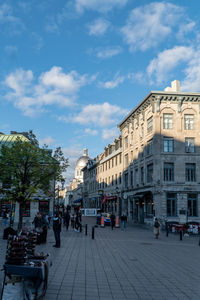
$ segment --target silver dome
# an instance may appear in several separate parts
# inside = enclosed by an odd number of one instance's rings
[[[78,167],[79,168],[83,168],[87,165],[89,158],[90,160],[89,156],[82,156],[77,160],[76,165],[75,169],[76,168]]]

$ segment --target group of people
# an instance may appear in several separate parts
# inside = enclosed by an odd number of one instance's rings
[[[55,245],[54,243],[53,247],[60,248],[61,243],[60,238],[61,229],[62,225],[66,226],[66,230],[69,230],[70,220],[72,229],[76,232],[81,232],[82,230],[82,217],[80,212],[78,211],[75,213],[70,214],[70,213],[67,209],[62,216],[59,212],[55,212],[53,219],[53,228],[55,240]],[[47,215],[45,216],[38,212],[35,217],[32,223],[34,224],[36,232],[38,233],[38,244],[46,242],[47,236],[47,231],[49,227],[50,229],[50,217]],[[154,235],[157,240],[160,233],[160,223],[157,218],[155,218],[154,223]],[[121,226],[122,230],[126,230],[127,217],[124,213],[121,217]],[[111,223],[111,227],[112,231],[115,226],[116,217],[115,216],[113,212],[110,217]],[[63,217],[63,221],[62,223],[62,219]]]

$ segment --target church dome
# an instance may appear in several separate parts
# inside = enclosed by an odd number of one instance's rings
[[[87,149],[83,149],[83,155],[77,160],[75,168],[77,168],[81,169],[85,167],[87,165],[88,161],[90,158],[89,158]]]
[[[80,168],[84,168],[86,166],[89,159],[89,156],[82,156],[77,160],[76,165],[76,169],[77,167]]]

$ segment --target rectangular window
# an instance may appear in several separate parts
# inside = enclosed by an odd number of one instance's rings
[[[115,183],[117,186],[117,174],[115,174]]]
[[[189,194],[188,195],[188,216],[195,217],[199,216],[198,215],[197,210],[198,207],[197,202],[197,194],[193,193]]]
[[[130,185],[133,186],[133,171],[131,171],[130,174]]]
[[[196,165],[193,163],[186,163],[185,166],[185,180],[189,182],[195,182],[196,180]]]
[[[126,150],[128,147],[128,137],[127,135],[124,139],[124,146]]]
[[[194,138],[185,138],[185,152],[188,153],[193,153],[195,152],[195,148],[194,143],[195,145]]]
[[[173,129],[173,114],[163,114],[163,128],[166,129]]]
[[[110,159],[108,162],[108,169],[110,169]]]
[[[128,173],[125,173],[124,176],[124,180],[125,186],[127,189],[128,185]]]
[[[147,121],[147,132],[149,133],[153,131],[153,117],[150,117]]]
[[[174,181],[174,163],[164,163],[164,181]]]
[[[133,151],[131,151],[131,163],[133,160]]]
[[[112,167],[114,167],[114,158],[112,158]]]
[[[114,175],[112,175],[112,185],[114,185]]]
[[[167,193],[167,216],[171,216],[169,217],[176,216],[177,214],[177,194],[175,193]]]
[[[190,130],[194,129],[194,115],[184,115],[184,129],[186,130]]]
[[[152,155],[153,151],[153,140],[151,140],[147,142],[146,150],[147,154],[148,155]]]
[[[115,164],[117,167],[117,155],[115,158]]]
[[[147,181],[148,183],[153,182],[153,164],[152,163],[148,165],[147,166]]]
[[[121,184],[121,171],[119,174],[119,184]]]
[[[144,182],[144,169],[145,168],[141,167],[141,173],[140,174],[141,178],[140,176],[141,180],[142,185]]]
[[[138,171],[137,167],[134,171],[134,185],[137,186],[138,182]]]
[[[124,158],[125,160],[125,167],[128,167],[129,162],[128,161],[128,154],[126,154]]]
[[[171,138],[164,137],[163,142],[163,151],[166,152],[174,152],[174,140],[175,139]]]
[[[119,162],[121,165],[121,154],[119,154]]]

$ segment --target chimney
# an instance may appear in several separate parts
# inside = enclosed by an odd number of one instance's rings
[[[164,88],[166,89],[163,91],[172,92],[180,92],[180,81],[179,80],[175,80],[171,82],[171,87]]]

